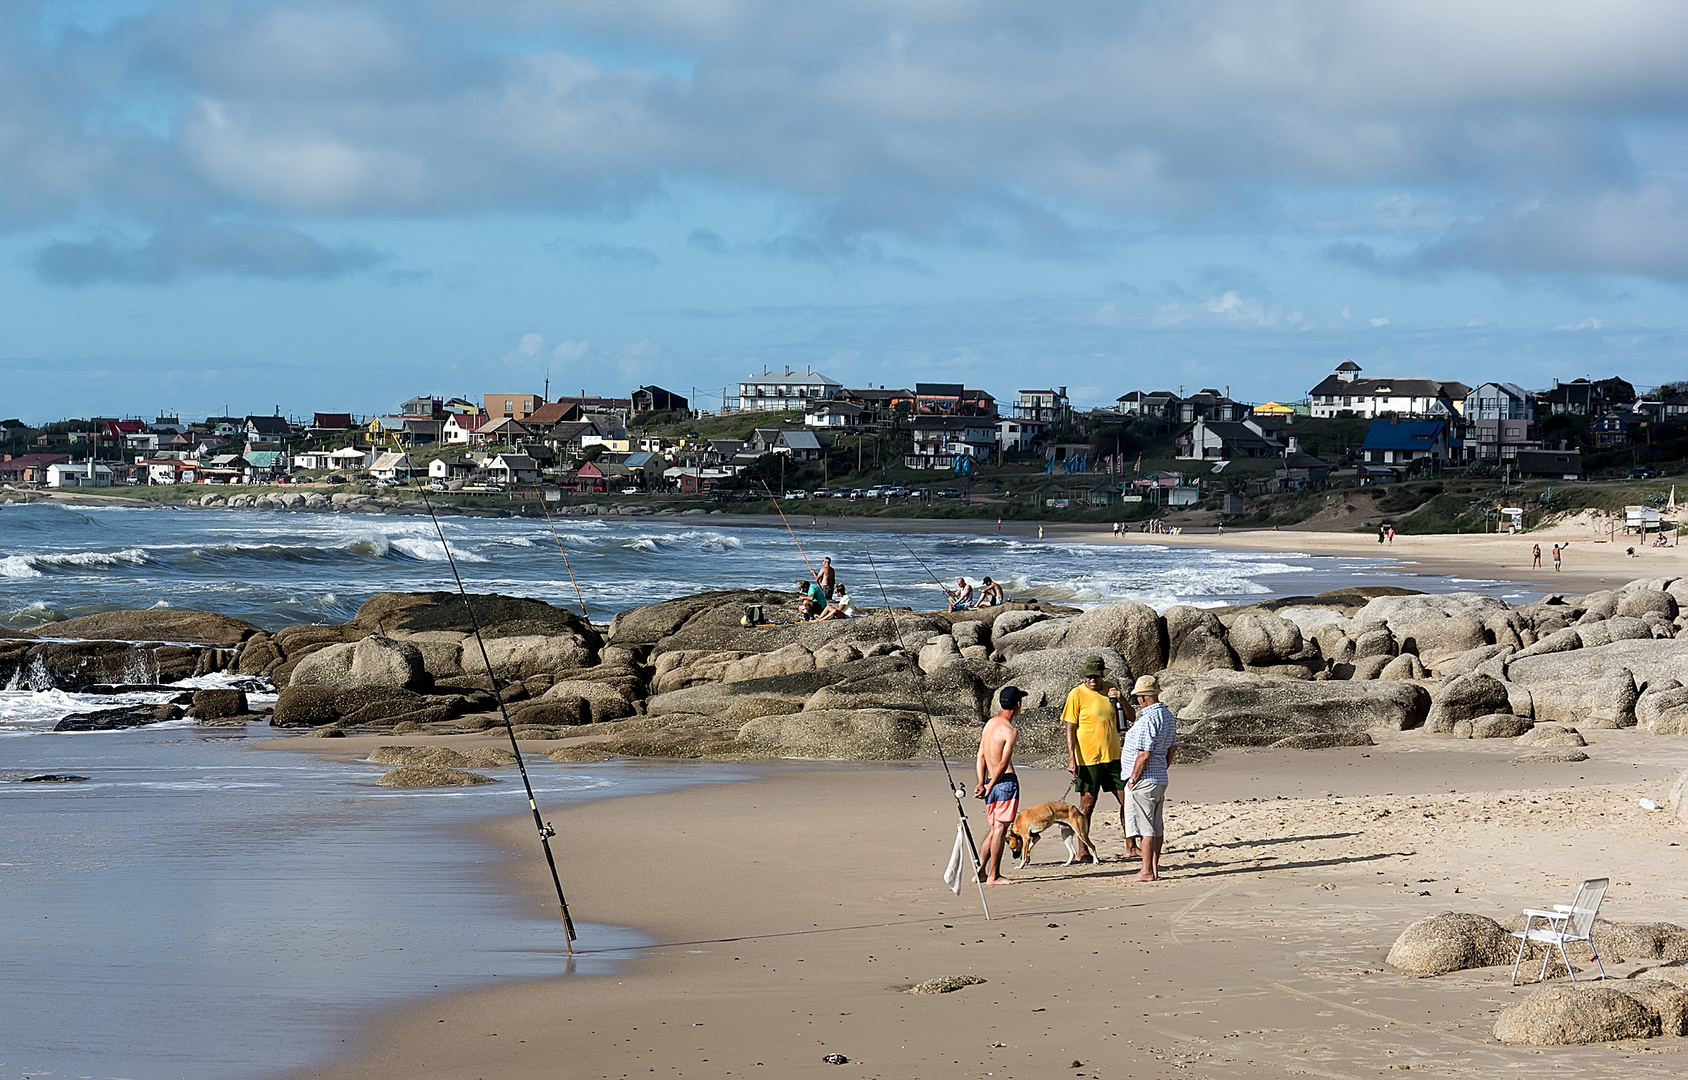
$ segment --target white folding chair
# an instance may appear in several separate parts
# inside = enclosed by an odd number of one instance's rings
[[[1520,946],[1512,977],[1512,984],[1517,986],[1517,975],[1528,943],[1533,942],[1556,947],[1573,982],[1575,978],[1565,948],[1566,943],[1587,942],[1603,981],[1607,976],[1592,940],[1592,930],[1595,919],[1609,885],[1609,878],[1584,880],[1570,906],[1554,905],[1552,911],[1525,909],[1526,923],[1524,929],[1511,935],[1520,938]],[[1551,950],[1544,950],[1544,961],[1537,981],[1543,981],[1552,955]],[[1542,926],[1533,925],[1540,918]]]

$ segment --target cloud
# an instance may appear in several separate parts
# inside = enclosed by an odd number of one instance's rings
[[[32,262],[39,277],[54,284],[79,287],[104,282],[162,285],[187,277],[220,273],[272,279],[330,279],[375,266],[387,256],[360,244],[329,246],[293,228],[255,223],[191,224],[162,229],[140,240],[116,233],[83,241],[58,241],[37,249]]]
[[[559,238],[545,244],[546,248],[572,260],[591,263],[608,269],[623,270],[651,270],[661,265],[662,260],[656,252],[645,247],[583,242],[568,238]]]
[[[919,269],[892,237],[1080,259],[1153,229],[1213,229],[1317,219],[1300,196],[1349,196],[1382,231],[1404,230],[1422,248],[1426,227],[1483,220],[1398,266],[1372,252],[1373,268],[1406,274],[1457,265],[1501,273],[1637,273],[1679,279],[1684,269],[1667,242],[1645,243],[1648,224],[1672,225],[1681,179],[1642,176],[1624,131],[1640,120],[1680,133],[1688,94],[1688,8],[1658,0],[1616,0],[1581,7],[1435,0],[1308,5],[1291,0],[1213,0],[1205,4],[1075,2],[1050,12],[1015,5],[839,3],[536,0],[500,5],[442,0],[427,3],[183,0],[40,35],[25,17],[0,21],[0,220],[15,226],[59,222],[91,205],[146,221],[221,214],[424,215],[626,207],[684,185],[771,197],[802,207],[808,224],[749,242],[768,258]],[[1493,208],[1536,198],[1600,209],[1608,191],[1625,237],[1608,245],[1567,217],[1536,243]]]

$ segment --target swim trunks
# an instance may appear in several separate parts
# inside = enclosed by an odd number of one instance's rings
[[[987,820],[994,823],[1003,822],[1012,823],[1018,812],[1019,790],[1017,776],[1011,773],[1006,776],[999,778],[986,795]]]
[[[1081,794],[1098,793],[1102,791],[1115,792],[1124,790],[1120,760],[1093,764],[1080,764],[1076,770],[1074,787]]]

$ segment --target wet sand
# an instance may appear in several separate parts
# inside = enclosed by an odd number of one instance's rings
[[[1687,828],[1636,803],[1661,796],[1688,761],[1688,744],[1629,731],[1591,733],[1590,762],[1516,765],[1514,746],[1400,734],[1369,750],[1227,752],[1174,773],[1164,880],[1131,885],[1117,826],[1097,828],[1103,864],[1062,868],[1063,845],[1049,839],[1013,886],[988,889],[994,919],[984,920],[976,887],[956,898],[938,880],[954,836],[954,807],[939,766],[774,765],[755,783],[596,803],[556,815],[558,851],[576,918],[629,924],[662,941],[613,977],[538,981],[435,999],[375,1021],[347,1060],[310,1077],[957,1076],[1048,1077],[1371,1076],[1408,1066],[1438,1075],[1493,1076],[1501,1069],[1552,1066],[1589,1077],[1680,1076],[1682,1040],[1547,1050],[1502,1047],[1489,1037],[1495,1012],[1531,992],[1509,987],[1506,967],[1420,980],[1382,967],[1387,948],[1410,921],[1450,909],[1505,918],[1526,907],[1565,901],[1583,876],[1612,875],[1604,916],[1688,923]],[[510,820],[486,828],[487,841],[521,855],[511,887],[554,909],[529,822]],[[987,980],[948,995],[901,994],[906,985],[958,973]],[[1065,773],[1024,769],[1027,802],[1061,796]],[[565,964],[560,931],[532,944]],[[833,1052],[851,1059],[843,1069],[821,1061]],[[1609,964],[1619,978],[1638,965]]]

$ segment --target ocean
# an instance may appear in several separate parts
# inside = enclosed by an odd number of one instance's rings
[[[0,918],[9,934],[0,969],[0,1080],[38,1075],[243,1080],[310,1065],[340,1052],[361,1016],[418,996],[568,971],[555,918],[541,916],[544,899],[503,892],[500,859],[468,836],[469,825],[525,810],[515,777],[477,789],[395,793],[374,787],[378,766],[324,762],[309,753],[256,749],[267,728],[208,729],[181,722],[112,733],[54,734],[50,728],[70,712],[135,701],[18,684],[0,690]],[[0,630],[50,632],[55,621],[110,609],[164,607],[221,611],[266,627],[347,620],[372,593],[453,588],[440,540],[428,518],[143,508],[88,508],[36,503],[0,506]],[[1406,576],[1390,560],[1035,539],[1035,527],[865,526],[795,515],[791,524],[810,561],[829,554],[859,603],[942,607],[938,578],[994,576],[1012,594],[1083,607],[1119,600],[1210,605],[1324,591],[1350,584],[1402,584],[1433,591],[1472,588],[1518,599],[1518,586]],[[779,522],[716,517],[557,519],[579,594],[545,520],[448,517],[441,524],[469,589],[538,597],[606,621],[619,609],[707,589],[791,586],[807,572],[796,543]],[[739,766],[635,762],[559,765],[540,759],[532,768],[544,812],[590,799],[746,778]],[[595,947],[572,970],[581,975],[607,972],[642,943],[630,929],[583,925]],[[21,777],[48,772],[88,776],[82,783],[24,783]]]

